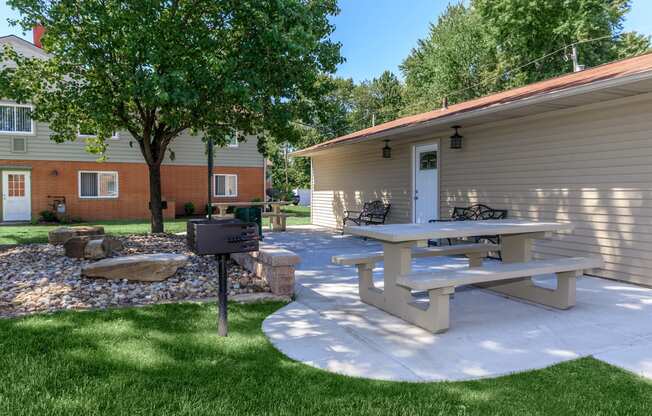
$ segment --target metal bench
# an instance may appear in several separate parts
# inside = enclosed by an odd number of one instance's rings
[[[377,199],[376,201],[368,202],[363,205],[363,209],[360,211],[351,211],[349,210],[345,211],[345,217],[343,220],[343,230],[347,223],[348,222],[352,222],[358,225],[369,225],[373,224],[377,225],[384,224],[387,216],[390,210],[391,204],[387,204]]]
[[[428,222],[453,221],[493,220],[506,219],[508,214],[508,210],[500,209],[495,209],[483,204],[475,204],[468,207],[461,207],[455,206],[450,219],[436,220],[431,220]],[[500,244],[500,237],[496,235],[484,235],[472,237],[475,242],[486,241],[493,244]],[[449,245],[452,245],[452,239],[447,239]],[[435,245],[434,241],[429,241],[429,245]],[[500,258],[500,254],[498,251],[498,258]]]
[[[409,293],[415,291],[428,291],[429,303],[425,305],[414,302],[407,303],[402,317],[414,324],[433,332],[442,332],[448,329],[450,324],[449,313],[449,300],[456,287],[467,285],[477,285],[513,297],[561,309],[567,309],[575,305],[576,277],[582,274],[584,270],[603,267],[602,259],[577,257],[546,260],[538,260],[521,263],[489,263],[480,267],[452,270],[444,270],[432,272],[415,272],[399,276],[395,283]],[[555,290],[536,286],[530,276],[556,273],[557,285]]]

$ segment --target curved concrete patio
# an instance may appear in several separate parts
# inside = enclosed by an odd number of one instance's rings
[[[564,361],[586,356],[592,356],[652,379],[652,289],[587,276],[578,280],[576,307],[565,312],[506,298],[488,291],[472,288],[457,291],[451,303],[451,329],[445,333],[434,335],[359,301],[357,293],[357,274],[355,268],[332,265],[331,255],[380,250],[379,244],[312,226],[291,227],[287,233],[267,233],[264,241],[295,251],[303,259],[297,270],[296,300],[268,317],[263,324],[263,330],[277,348],[291,358],[322,369],[352,376],[399,381],[428,381],[461,380],[491,377],[549,366]],[[462,258],[418,259],[414,269],[450,267],[466,267],[466,260]],[[375,271],[377,285],[382,286],[381,263]],[[546,284],[548,279],[544,276],[539,283]]]

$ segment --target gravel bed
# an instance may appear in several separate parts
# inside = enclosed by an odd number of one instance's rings
[[[188,265],[179,269],[175,275],[162,282],[133,282],[85,278],[80,276],[81,266],[89,261],[64,257],[63,247],[46,244],[30,244],[7,248],[0,251],[0,317],[11,317],[41,312],[52,312],[64,309],[99,309],[119,306],[151,304],[181,300],[208,298],[217,296],[217,263],[212,256],[197,256],[187,250],[184,237],[167,234],[154,235],[138,235],[119,237],[124,247],[119,256],[154,253],[180,253],[189,256]],[[269,287],[265,281],[244,270],[236,264],[230,264],[229,269],[229,295],[262,292],[269,292]]]

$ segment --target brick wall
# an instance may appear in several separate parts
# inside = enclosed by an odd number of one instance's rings
[[[38,219],[38,213],[51,207],[52,200],[47,196],[65,196],[68,214],[85,220],[138,219],[148,218],[149,184],[147,165],[139,163],[84,162],[11,160],[1,160],[2,169],[9,170],[10,166],[31,167],[31,191],[32,217]],[[193,202],[199,212],[203,212],[207,196],[207,172],[205,167],[165,165],[162,169],[162,196],[169,201],[174,201],[174,210],[170,210],[168,216],[174,211],[179,214],[184,213],[183,206],[186,202]],[[119,196],[115,199],[79,199],[78,194],[78,174],[79,170],[102,171],[117,171],[119,180]],[[214,198],[215,201],[246,201],[263,197],[263,168],[237,167],[216,167],[213,172],[234,174],[238,175],[238,198]]]

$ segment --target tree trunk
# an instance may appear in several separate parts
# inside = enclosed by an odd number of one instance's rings
[[[150,210],[151,214],[151,233],[160,233],[164,232],[164,226],[161,189],[161,179],[160,164],[149,165]]]

